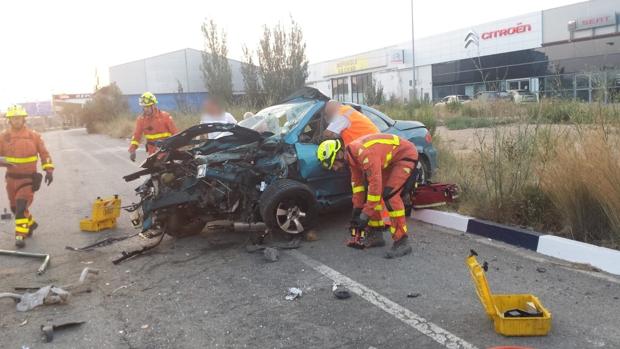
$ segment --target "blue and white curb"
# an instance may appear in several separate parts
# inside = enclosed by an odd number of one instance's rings
[[[571,262],[588,264],[611,274],[620,275],[620,251],[576,241],[556,236],[543,234],[521,228],[508,226],[461,215],[456,213],[425,209],[415,211],[413,215],[414,219],[427,223],[452,229],[458,231],[478,235],[531,250],[541,254]]]

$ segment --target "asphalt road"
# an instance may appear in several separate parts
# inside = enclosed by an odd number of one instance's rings
[[[82,246],[109,236],[121,236],[134,233],[124,213],[116,230],[93,234],[79,232],[78,220],[89,213],[91,201],[98,196],[120,194],[126,204],[132,202],[134,183],[127,184],[120,178],[138,167],[127,159],[126,142],[101,136],[88,136],[83,129],[45,133],[44,137],[57,166],[55,182],[38,193],[32,210],[40,225],[34,238],[27,241],[26,251],[52,253],[52,264],[44,275],[36,276],[38,261],[0,255],[0,293],[21,286],[65,285],[76,282],[83,267],[97,268],[101,273],[90,281],[91,292],[73,295],[67,305],[43,306],[25,313],[16,312],[13,301],[0,299],[0,348],[184,348],[239,347],[262,348],[483,348],[504,345],[515,345],[541,348],[620,348],[620,280],[605,274],[582,271],[527,251],[412,221],[414,254],[395,260],[382,259],[383,249],[360,251],[344,247],[348,213],[342,212],[323,217],[317,228],[318,241],[304,242],[298,250],[283,251],[278,262],[267,263],[261,253],[246,253],[247,233],[222,232],[176,240],[168,237],[155,251],[116,266],[109,262],[123,250],[137,247],[147,242],[137,238],[88,252],[73,252],[65,249],[65,245]],[[464,260],[471,249],[477,250],[480,261],[489,261],[488,279],[494,293],[535,293],[553,314],[553,328],[547,337],[509,338],[496,334],[477,297]],[[66,320],[86,320],[81,327],[58,332],[52,344],[42,344],[39,327],[49,321],[59,323]],[[0,248],[13,249],[12,222],[1,222]],[[334,281],[345,282],[354,293],[350,299],[338,300],[330,292]],[[292,302],[284,299],[289,287],[301,287],[304,296]],[[0,209],[8,207],[6,196],[1,194]],[[420,295],[412,299],[406,296],[415,293]]]

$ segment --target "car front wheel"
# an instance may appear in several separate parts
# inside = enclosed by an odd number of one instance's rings
[[[262,219],[269,229],[289,234],[300,234],[312,226],[316,221],[317,205],[313,192],[305,185],[297,181],[286,179],[281,179],[272,183],[263,193],[260,198],[260,211]]]

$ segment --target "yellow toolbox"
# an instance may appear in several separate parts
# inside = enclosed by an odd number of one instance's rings
[[[547,335],[551,328],[552,315],[541,303],[537,297],[531,294],[492,294],[487,281],[484,270],[479,264],[476,258],[476,254],[473,250],[471,254],[465,261],[470,270],[470,273],[476,287],[476,291],[484,307],[487,314],[494,322],[495,331],[505,336],[540,336]]]
[[[93,204],[92,209],[92,217],[83,219],[80,222],[80,228],[82,231],[97,232],[106,229],[116,228],[116,219],[120,216],[121,201],[117,194],[112,197],[103,199],[98,196]]]

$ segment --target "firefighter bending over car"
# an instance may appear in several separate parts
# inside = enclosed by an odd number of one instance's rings
[[[345,146],[349,144],[360,137],[372,134],[378,134],[379,130],[370,119],[350,106],[342,104],[335,100],[331,100],[326,103],[324,111],[325,119],[328,125],[323,134],[323,139],[336,139],[341,138]]]
[[[19,105],[12,105],[7,109],[6,116],[9,121],[9,128],[0,135],[0,165],[7,167],[6,178],[6,188],[11,210],[15,216],[15,245],[19,248],[25,247],[25,239],[32,236],[33,232],[38,226],[29,210],[34,198],[34,194],[40,187],[44,177],[36,171],[39,158],[45,174],[45,182],[48,186],[52,183],[54,167],[49,153],[39,133],[28,128],[25,123],[25,119],[28,115],[25,109]]]
[[[143,134],[146,140],[146,148],[148,155],[154,154],[157,149],[155,142],[165,139],[177,133],[178,131],[172,118],[168,113],[159,109],[156,105],[158,102],[154,94],[150,92],[144,92],[139,99],[139,103],[143,110],[143,114],[138,117],[136,121],[135,128],[129,149],[130,157],[131,162],[136,160],[136,151],[140,144]]]
[[[366,247],[384,246],[385,242],[382,236],[384,225],[381,215],[383,209],[381,201],[385,203],[391,222],[390,232],[393,242],[391,249],[386,253],[385,258],[395,258],[411,253],[412,249],[408,244],[408,231],[406,220],[404,203],[401,198],[401,193],[404,187],[411,183],[418,159],[418,152],[412,143],[395,135],[385,134],[372,134],[359,138],[348,145],[344,146],[340,140],[328,140],[321,143],[318,148],[317,153],[318,158],[324,168],[339,171],[344,169],[347,163],[351,173],[353,212],[351,226],[366,233]]]

